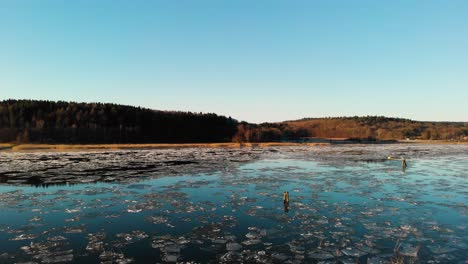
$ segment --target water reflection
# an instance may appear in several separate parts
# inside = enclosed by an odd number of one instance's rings
[[[284,205],[284,212],[287,213],[289,212],[289,202],[284,201],[283,203]]]

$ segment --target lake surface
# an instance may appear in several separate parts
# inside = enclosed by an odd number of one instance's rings
[[[132,263],[159,263],[168,262],[203,263],[389,263],[468,263],[468,145],[397,145],[341,145],[321,147],[284,147],[253,149],[186,149],[53,153],[22,153],[0,152],[0,263]],[[408,167],[403,171],[399,160],[388,160],[387,156],[407,158]],[[289,205],[283,203],[283,191],[290,193]]]

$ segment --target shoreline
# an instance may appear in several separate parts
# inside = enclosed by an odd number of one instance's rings
[[[317,146],[342,145],[365,144],[373,145],[376,144],[422,144],[429,145],[431,144],[460,145],[468,144],[467,141],[428,140],[398,140],[394,143],[337,143],[329,144],[331,143],[283,142],[269,142],[247,143],[235,143],[231,142],[223,143],[159,143],[137,144],[24,144],[0,143],[0,152],[19,152],[42,151],[56,151],[60,152],[71,151],[81,151],[104,150],[153,149],[189,148],[255,148],[270,147],[293,146],[308,146],[312,147]]]
[[[16,144],[0,143],[0,152],[18,152],[41,151],[56,151],[61,152],[61,151],[106,150],[151,149],[161,149],[184,148],[245,148],[266,147],[289,146],[309,146],[330,145],[327,143],[307,143],[285,142],[270,142],[248,143],[235,143],[230,142],[226,143],[159,143],[137,144]]]

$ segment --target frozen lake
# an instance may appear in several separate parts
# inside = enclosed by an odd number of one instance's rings
[[[393,145],[342,145],[319,147],[280,147],[253,149],[178,149],[56,153],[52,152],[17,153],[0,152],[0,263],[131,263],[193,262],[201,263],[466,263],[468,259],[468,145],[424,145],[397,144]],[[404,171],[399,160],[388,160],[387,156],[407,158],[408,166]],[[290,193],[290,202],[287,208],[283,202],[283,191]]]

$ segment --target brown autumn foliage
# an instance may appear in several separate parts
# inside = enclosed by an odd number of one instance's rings
[[[307,131],[301,128],[296,129],[286,124],[265,123],[259,125],[242,122],[237,128],[237,133],[234,135],[233,140],[235,142],[268,142],[284,140],[297,140],[304,137],[307,137],[308,135]]]
[[[268,123],[257,125],[253,125],[244,123],[239,125],[233,141],[240,142],[257,142],[281,140],[297,140],[306,137],[333,138],[343,138],[372,140],[400,140],[408,138],[413,139],[438,140],[464,140],[468,135],[468,123],[460,122],[423,122],[406,119],[396,118],[390,118],[378,116],[368,116],[364,117],[348,117],[326,118],[312,118],[293,121],[287,121],[279,123]]]

